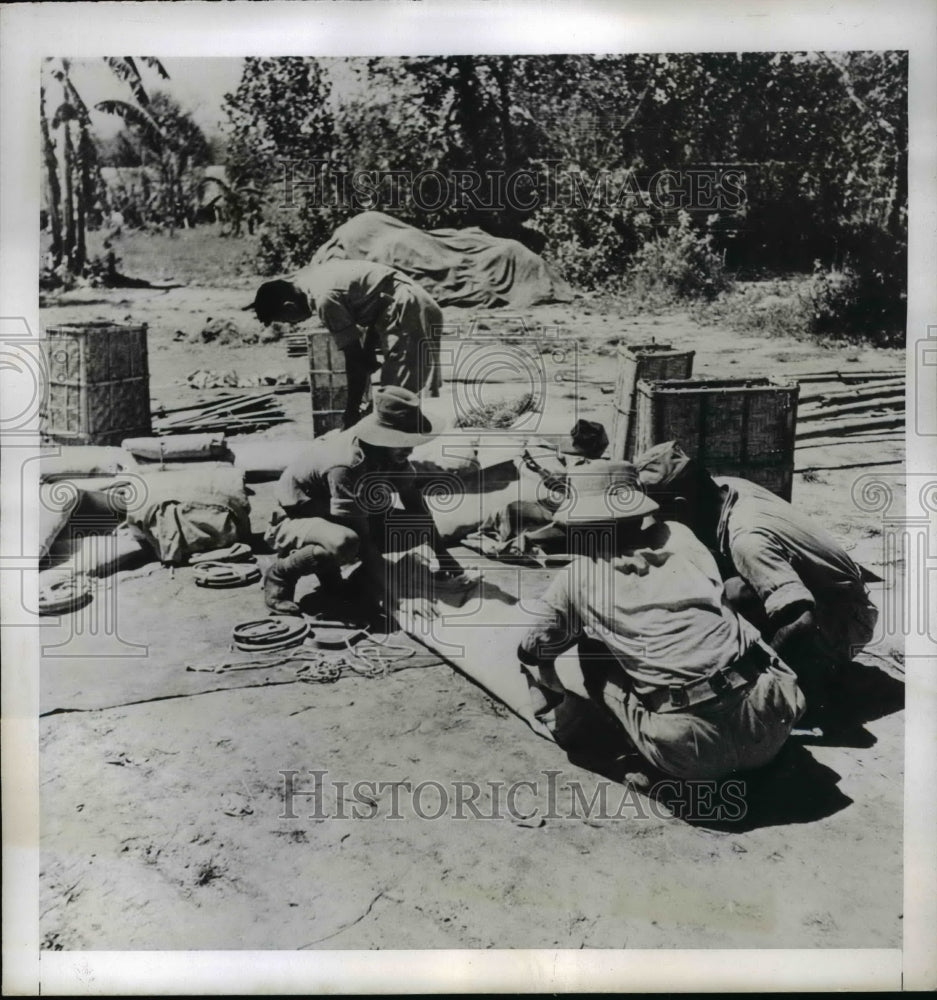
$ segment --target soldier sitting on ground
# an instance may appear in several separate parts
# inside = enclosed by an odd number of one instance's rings
[[[506,551],[510,548],[523,548],[529,544],[545,547],[564,544],[565,528],[554,521],[553,515],[567,492],[567,477],[569,470],[586,466],[600,459],[608,447],[609,442],[605,427],[599,422],[579,419],[571,430],[569,440],[547,459],[534,457],[526,450],[520,463],[537,477],[537,497],[533,500],[522,499],[511,501],[487,517],[480,527],[479,533],[495,537],[501,550]]]

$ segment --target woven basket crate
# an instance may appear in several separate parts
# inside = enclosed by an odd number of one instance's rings
[[[312,332],[307,335],[309,366],[309,379],[312,409],[314,436],[319,436],[335,428],[341,428],[348,399],[347,379],[344,353],[335,346],[333,337],[325,330]]]
[[[149,436],[152,432],[149,390],[147,326],[97,322],[55,326],[47,329],[44,347],[48,364],[49,378],[40,418],[40,429],[43,439],[59,443],[103,445],[118,444],[124,437]]]
[[[676,440],[688,455],[700,461],[712,475],[736,476],[756,482],[787,500],[791,498],[793,476],[798,384],[767,377],[746,379],[691,379],[679,381],[639,381],[637,386],[635,440],[635,449],[637,453],[657,443]]]
[[[632,459],[635,449],[635,396],[638,381],[687,379],[691,376],[695,351],[676,351],[669,344],[649,344],[645,345],[632,345],[621,350],[619,357],[619,371],[614,406],[615,410],[611,443],[611,458],[617,460]]]

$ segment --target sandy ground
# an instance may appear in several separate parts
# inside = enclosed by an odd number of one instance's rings
[[[41,739],[41,930],[44,947],[56,949],[391,948],[524,948],[895,947],[900,945],[903,729],[901,656],[886,642],[854,669],[849,725],[825,740],[795,739],[769,769],[745,780],[743,815],[724,822],[685,822],[662,802],[576,765],[463,676],[431,656],[419,656],[382,679],[347,675],[333,685],[299,683],[288,669],[216,683],[217,675],[185,672],[185,665],[225,659],[224,636],[237,615],[262,614],[258,590],[200,593],[184,575],[149,566],[116,577],[124,639],[149,645],[146,656],[49,656],[43,665]],[[697,350],[697,374],[754,375],[897,366],[901,353],[819,346],[699,327],[684,316],[626,316],[584,301],[532,309],[523,319],[571,337],[568,353],[546,357],[550,418],[575,414],[610,421],[615,344],[663,341]],[[178,381],[197,368],[302,373],[305,360],[287,358],[283,344],[220,347],[179,341],[213,316],[249,326],[239,307],[251,299],[254,280],[236,277],[209,287],[154,291],[74,293],[42,310],[45,324],[102,317],[150,323],[151,398],[167,406],[198,396]],[[793,500],[820,519],[870,569],[883,572],[882,516],[859,508],[851,494],[860,476],[901,472],[903,443],[879,439],[800,449]],[[358,781],[440,783],[450,801],[440,819],[420,818],[405,791],[395,811],[388,785],[353,796]],[[532,819],[490,818],[497,785],[537,781]],[[295,798],[295,818],[285,817],[284,770],[329,772],[321,799]],[[280,398],[293,423],[265,433],[271,439],[309,432],[309,397],[300,392]],[[474,781],[483,786],[473,809],[454,809],[454,785]],[[568,808],[574,794],[607,796],[606,816]],[[262,483],[254,499],[254,531],[263,530],[271,487]],[[426,784],[418,804],[428,816],[438,811],[438,788]],[[46,645],[69,640],[67,620],[46,629]],[[579,382],[556,380],[576,362]],[[558,791],[553,813],[546,798],[550,780]],[[164,697],[166,676],[174,676],[174,697]],[[465,325],[472,317],[454,312],[446,319]]]

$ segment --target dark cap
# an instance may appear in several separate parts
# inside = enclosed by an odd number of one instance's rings
[[[569,441],[561,446],[561,452],[592,458],[598,458],[602,456],[608,447],[609,441],[605,427],[601,422],[579,419],[571,430]]]
[[[264,283],[258,288],[253,302],[244,307],[242,311],[254,310],[260,322],[266,325],[273,321],[283,305],[295,301],[297,296],[297,288],[292,282],[284,279],[275,279]]]

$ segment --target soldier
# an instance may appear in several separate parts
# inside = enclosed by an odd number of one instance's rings
[[[703,544],[682,523],[658,522],[644,528],[644,520],[658,505],[644,495],[635,467],[626,461],[570,470],[571,497],[553,516],[565,525],[577,557],[555,577],[542,602],[539,619],[521,642],[517,654],[528,677],[535,714],[553,729],[563,746],[563,713],[569,718],[568,693],[555,670],[556,656],[576,646],[591,706],[618,727],[622,752],[635,749],[660,771],[684,779],[716,779],[734,771],[758,768],[775,758],[805,707],[793,672],[761,640],[756,630],[726,603],[717,565]]]
[[[768,642],[797,671],[812,711],[822,709],[831,677],[838,666],[847,665],[872,637],[878,616],[863,578],[863,571],[824,529],[813,523],[790,504],[760,486],[739,478],[714,479],[673,441],[651,448],[635,459],[643,485],[669,516],[688,525],[720,560],[730,601],[757,627]]]
[[[388,498],[395,494],[399,497],[408,525],[420,525],[425,538],[435,552],[441,574],[457,578],[463,573],[459,563],[443,546],[408,459],[411,449],[435,436],[431,422],[420,412],[418,396],[405,389],[392,386],[376,389],[374,411],[349,430],[311,442],[308,453],[285,469],[277,486],[278,509],[274,513],[265,537],[278,556],[264,575],[264,600],[270,610],[282,614],[300,614],[300,609],[294,600],[295,587],[302,576],[316,574],[325,604],[342,611],[343,580],[340,569],[361,560],[373,592],[361,596],[370,611],[377,611],[385,598],[380,554],[385,549]]]
[[[407,276],[383,264],[357,260],[333,260],[305,267],[290,280],[280,279],[263,283],[250,307],[265,326],[273,322],[298,323],[317,315],[345,355],[348,384],[348,400],[343,425],[346,429],[357,421],[370,374],[380,366],[382,385],[397,385],[414,392],[438,397],[440,386],[439,342],[443,314],[431,296]],[[379,346],[383,352],[384,362],[379,365],[375,356]]]

